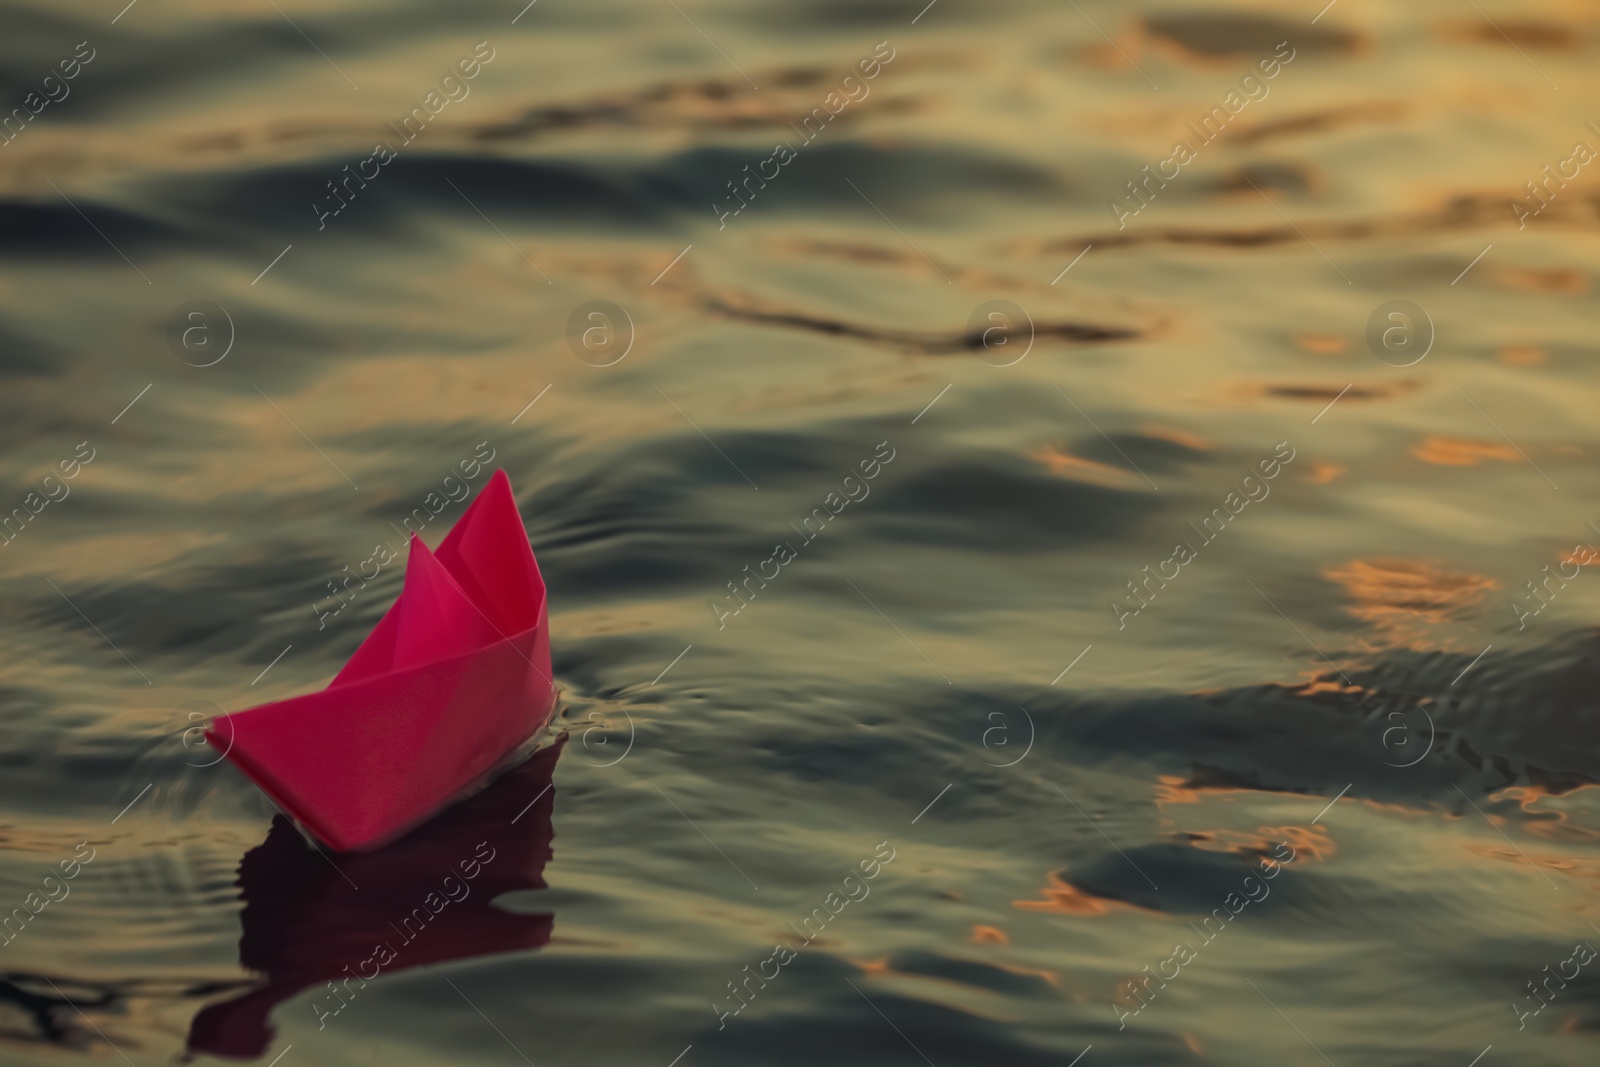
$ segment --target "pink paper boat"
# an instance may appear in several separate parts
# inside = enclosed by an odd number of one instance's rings
[[[373,848],[416,825],[473,785],[546,722],[554,705],[545,589],[506,474],[498,470],[433,554],[413,534],[403,590],[394,604],[325,690],[219,717],[205,736],[289,815],[325,843],[340,851]]]

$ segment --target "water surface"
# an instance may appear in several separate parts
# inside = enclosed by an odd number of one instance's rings
[[[5,4],[0,89],[25,112],[0,150],[0,492],[17,517],[4,540],[0,891],[12,917],[0,990],[5,1062],[373,1064],[1059,1064],[1408,1064],[1592,1064],[1600,982],[1573,946],[1598,943],[1594,579],[1583,546],[1597,545],[1592,292],[1597,185],[1576,144],[1600,150],[1590,98],[1600,25],[1589,5],[1313,4],[646,3],[210,5]],[[384,852],[326,858],[187,729],[207,717],[325,686],[400,590],[397,566],[340,600],[329,587],[423,519],[430,545],[460,516],[461,464],[508,470],[548,585],[560,712],[528,763]],[[482,845],[493,852],[471,894],[410,939],[402,920]],[[388,937],[396,957],[366,984],[341,984]]]

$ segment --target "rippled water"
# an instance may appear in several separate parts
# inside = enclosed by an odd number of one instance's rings
[[[0,1030],[7,1064],[247,1059],[266,1064],[1262,1064],[1592,1064],[1600,1028],[1600,969],[1573,946],[1600,943],[1596,682],[1594,336],[1597,9],[1591,4],[984,5],[971,0],[780,3],[200,4],[5,4],[0,87],[16,108],[0,146],[0,487],[6,507],[0,869],[5,925]],[[547,581],[560,713],[528,762],[392,847],[362,856],[321,856],[191,729],[207,717],[324,686],[395,597],[402,570],[340,584],[409,524],[435,545],[496,465],[508,470]]]

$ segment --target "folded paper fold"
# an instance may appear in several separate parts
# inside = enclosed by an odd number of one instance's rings
[[[413,535],[403,589],[398,599],[325,690],[219,717],[206,736],[287,814],[323,841],[341,851],[375,847],[424,819],[472,785],[543,725],[554,706],[545,589],[505,472],[498,470],[434,553]]]

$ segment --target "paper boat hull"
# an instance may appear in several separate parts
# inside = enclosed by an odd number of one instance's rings
[[[552,709],[548,630],[542,615],[538,627],[483,650],[231,715],[219,721],[207,737],[291,817],[340,852],[376,847],[422,821],[493,769],[505,756],[544,725]]]
[[[322,841],[341,851],[375,848],[411,828],[469,789],[547,721],[554,705],[545,591],[504,472],[498,472],[434,554],[413,537],[402,595],[327,689],[218,718],[206,737],[290,816]]]

